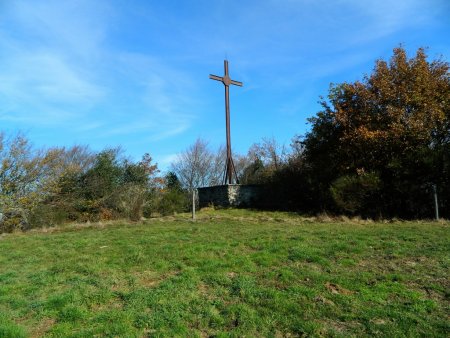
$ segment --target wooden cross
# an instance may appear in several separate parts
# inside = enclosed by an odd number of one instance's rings
[[[240,184],[239,183],[234,164],[232,158],[231,146],[230,127],[230,116],[229,93],[229,86],[234,85],[242,87],[243,83],[238,81],[232,80],[229,75],[228,68],[228,61],[224,59],[224,76],[222,77],[214,75],[210,75],[209,78],[223,83],[225,88],[225,101],[226,123],[226,136],[227,152],[226,165],[224,179],[224,183],[232,184],[232,177],[234,171],[235,179],[236,183]]]

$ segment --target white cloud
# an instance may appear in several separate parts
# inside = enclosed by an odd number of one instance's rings
[[[101,2],[96,2],[95,6],[89,1],[52,1],[39,2],[29,1],[16,1],[8,5],[3,13],[0,13],[0,34],[0,47],[2,51],[0,58],[0,93],[3,103],[0,119],[4,121],[26,122],[41,125],[51,125],[64,122],[81,115],[105,96],[106,89],[93,71],[97,61],[94,57],[99,55],[99,47],[106,28],[106,21],[97,13]]]
[[[56,0],[36,1],[19,0],[9,5],[6,12],[0,14],[0,97],[3,102],[0,112],[0,120],[35,125],[60,125],[81,132],[96,132],[96,137],[124,136],[133,134],[146,135],[145,138],[156,140],[172,137],[188,129],[194,116],[193,83],[187,74],[167,65],[166,60],[137,53],[133,53],[107,46],[105,42],[112,37],[112,25],[119,7],[112,9],[106,1],[75,0],[63,1]],[[101,107],[101,111],[96,111],[96,107]]]
[[[25,53],[17,53],[13,59],[5,60],[8,69],[0,73],[0,90],[10,98],[19,99],[26,99],[30,100],[34,98],[47,101],[78,102],[88,100],[92,100],[102,96],[103,92],[102,88],[90,82],[87,76],[64,60],[64,58],[49,51],[39,51],[31,54]]]
[[[96,56],[101,53],[100,48],[108,27],[108,18],[113,15],[112,10],[105,1],[101,0],[92,1],[88,0],[71,0],[61,1],[57,0],[37,1],[28,1],[20,0],[15,2],[12,7],[13,15],[19,28],[22,32],[23,36],[28,38],[28,44],[32,45],[46,45],[52,48],[57,48],[62,49],[77,57],[91,58]]]
[[[176,124],[171,124],[167,126],[167,129],[155,133],[150,139],[153,141],[158,141],[166,139],[170,137],[172,137],[182,133],[188,129],[191,125],[189,122],[178,121]]]
[[[130,125],[130,129],[136,130],[147,128],[152,131],[151,139],[158,140],[170,137],[178,134],[188,129],[196,115],[195,108],[197,101],[194,99],[196,90],[194,82],[190,80],[188,73],[167,66],[164,62],[148,56],[140,54],[123,53],[119,58],[118,64],[125,79],[130,85],[136,87],[135,99],[139,100],[144,109],[141,113],[139,119],[141,121],[134,125]]]
[[[159,159],[158,164],[163,167],[167,167],[168,166],[172,163],[177,160],[179,155],[176,153],[172,154],[171,154],[160,156]]]
[[[105,95],[105,89],[100,85],[91,81],[85,71],[69,64],[63,57],[49,51],[38,51],[31,53],[19,52],[1,60],[6,67],[0,70],[0,96],[3,102],[3,113],[0,119],[12,118],[18,120],[41,124],[52,124],[65,121],[76,114],[82,114]]]
[[[414,26],[423,25],[431,20],[430,11],[424,9],[424,2],[416,1],[417,0],[399,1],[360,1],[350,0],[347,5],[354,10],[354,17],[359,19],[358,21],[362,28],[355,31],[349,42],[356,43],[368,42],[388,36],[400,30],[410,28]],[[425,5],[426,7],[431,6],[431,2]]]

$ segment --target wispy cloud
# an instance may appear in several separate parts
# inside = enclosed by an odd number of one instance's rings
[[[123,53],[118,59],[118,66],[121,70],[122,76],[136,92],[134,99],[139,101],[137,102],[142,105],[143,110],[138,118],[138,124],[128,126],[132,129],[138,130],[145,126],[152,131],[152,138],[158,140],[176,135],[186,130],[191,124],[196,117],[195,107],[197,102],[195,98],[196,94],[196,86],[194,81],[190,80],[189,73],[168,66],[161,60],[141,54]]]
[[[89,0],[71,0],[65,1],[51,0],[35,2],[37,1],[16,0],[11,8],[11,16],[17,25],[17,28],[27,40],[28,46],[36,46],[45,45],[51,48],[59,49],[78,58],[82,57],[88,59],[101,55],[101,46],[107,32],[109,22],[109,18],[113,16],[113,11],[106,1],[102,0],[91,1]]]
[[[4,121],[24,121],[39,125],[50,125],[59,122],[65,122],[74,116],[78,116],[104,97],[106,90],[92,71],[95,65],[91,60],[92,55],[96,55],[105,29],[101,15],[97,19],[93,7],[86,1],[62,1],[32,2],[19,0],[6,7],[5,11],[0,14],[0,21],[9,25],[0,25],[0,48],[2,52],[0,56],[0,90],[3,106],[0,118]]]
[[[0,91],[13,100],[28,100],[38,99],[41,103],[42,101],[53,102],[82,102],[95,100],[103,95],[103,89],[90,81],[88,76],[83,74],[83,70],[76,69],[76,66],[70,65],[63,57],[51,51],[36,51],[31,54],[23,52],[16,53],[12,61],[12,57],[4,61],[6,70],[0,74]]]
[[[8,20],[9,29],[0,24],[0,48],[3,52],[0,57],[0,93],[3,103],[0,113],[0,120],[46,125],[62,123],[79,132],[96,131],[96,137],[108,137],[120,135],[149,134],[146,138],[161,139],[173,136],[186,130],[195,116],[192,97],[193,83],[187,74],[168,66],[161,58],[114,49],[105,42],[111,37],[113,22],[117,14],[106,1],[93,1],[83,0],[62,2],[54,0],[34,2],[20,0],[7,7],[7,14],[0,14],[0,21]],[[20,35],[21,39],[15,39],[14,35]]]
[[[367,43],[393,34],[398,31],[408,29],[415,26],[420,26],[430,22],[433,19],[428,10],[424,10],[424,6],[431,6],[436,5],[436,1],[431,1],[427,3],[415,0],[389,1],[375,1],[375,0],[360,2],[362,1],[348,0],[347,3],[350,8],[352,8],[359,23],[359,29],[353,32],[348,41],[349,44],[360,43]]]
[[[178,159],[179,155],[175,153],[176,154],[169,154],[160,156],[159,159],[158,164],[162,167],[167,167],[172,163]]]
[[[230,2],[228,11],[230,15],[222,19],[218,13],[213,13],[216,23],[210,27],[218,37],[205,39],[201,43],[210,54],[216,56],[228,52],[233,54],[246,69],[252,70],[271,67],[275,65],[296,65],[309,55],[352,52],[362,46],[370,46],[399,32],[405,32],[410,29],[424,26],[433,22],[436,13],[445,9],[445,1],[433,0],[426,2],[419,0],[382,1],[378,0],[340,0],[336,1],[322,0],[294,0],[286,1],[271,0],[265,1]],[[197,44],[189,48],[203,48]],[[231,15],[233,19],[231,24],[229,19]]]

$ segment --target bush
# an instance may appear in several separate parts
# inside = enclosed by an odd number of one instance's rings
[[[134,184],[126,184],[120,192],[119,195],[118,207],[120,208],[120,213],[125,217],[133,221],[139,221],[143,215],[143,209],[146,196],[146,189],[142,185]]]
[[[69,215],[67,211],[57,206],[42,203],[30,213],[29,220],[30,223],[33,228],[36,228],[50,226],[54,226],[59,224],[63,224],[65,222],[69,219]]]
[[[3,211],[0,218],[0,233],[5,232],[12,232],[16,230],[27,230],[31,227],[27,216],[26,211],[20,208],[10,208]]]
[[[354,175],[347,175],[340,177],[331,184],[330,191],[335,203],[342,211],[352,213],[350,214],[359,213],[373,213],[374,210],[369,210],[374,196],[380,189],[381,181],[377,174],[373,173],[363,173],[365,172]]]
[[[163,191],[156,193],[158,194],[153,194],[152,198],[148,200],[144,208],[144,217],[151,217],[155,213],[165,216],[170,215],[181,212],[187,212],[190,207],[190,199],[188,193],[182,190],[174,190],[171,189]]]

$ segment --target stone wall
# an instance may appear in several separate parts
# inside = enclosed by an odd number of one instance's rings
[[[199,206],[200,208],[212,205],[222,207],[258,207],[263,191],[263,187],[258,185],[243,185],[233,184],[231,185],[224,185],[199,188],[197,189],[198,193]]]

